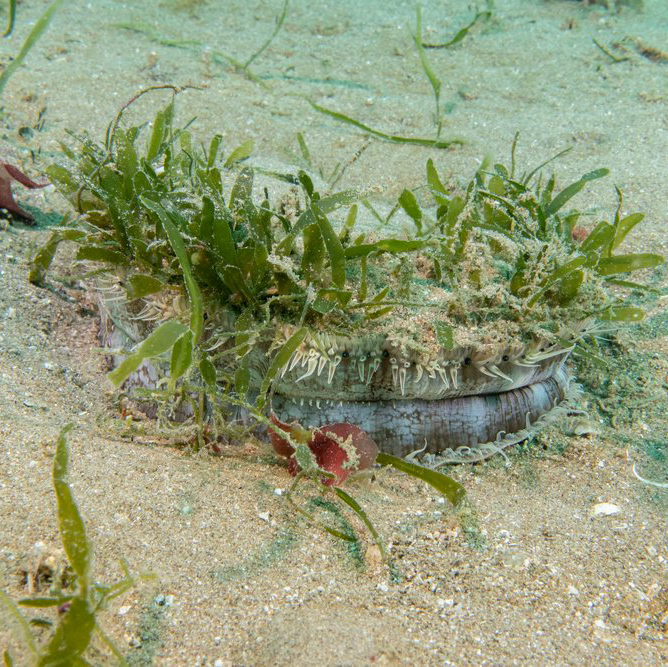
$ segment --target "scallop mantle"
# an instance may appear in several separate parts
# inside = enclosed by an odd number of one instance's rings
[[[497,343],[473,347],[435,348],[417,351],[411,348],[410,340],[381,334],[357,338],[350,338],[310,332],[275,379],[272,409],[282,421],[298,420],[302,424],[315,427],[337,422],[353,423],[368,433],[383,451],[402,457],[421,454],[427,463],[470,462],[484,459],[530,437],[539,427],[571,409],[580,391],[566,366],[567,359],[589,323],[581,323],[576,327],[561,330],[559,339],[573,344],[567,345],[538,340],[527,343]],[[273,345],[279,346],[288,340],[294,329],[286,326]]]

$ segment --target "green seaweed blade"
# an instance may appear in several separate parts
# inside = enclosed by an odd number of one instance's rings
[[[94,612],[87,598],[81,597],[75,597],[70,603],[69,608],[59,624],[54,635],[41,654],[37,662],[38,667],[69,667],[73,665],[84,665],[89,664],[81,657],[89,645],[96,625]]]
[[[143,341],[136,352],[130,355],[115,369],[106,375],[117,388],[128,378],[130,374],[137,370],[144,360],[159,356],[170,350],[179,338],[188,331],[188,326],[176,320],[169,320],[158,327]]]
[[[53,464],[53,482],[57,499],[59,524],[64,549],[71,565],[77,575],[79,585],[85,590],[88,585],[90,576],[92,553],[92,549],[87,537],[84,524],[75,502],[67,479],[68,475],[68,466],[69,450],[66,439],[67,433],[73,428],[73,424],[69,424],[61,431]]]
[[[266,396],[273,380],[277,374],[288,362],[293,354],[306,337],[308,330],[306,327],[300,327],[281,347],[274,358],[269,368],[263,381],[261,389],[256,402],[258,409],[263,409],[266,403]]]
[[[330,258],[332,282],[337,288],[343,288],[345,283],[346,273],[346,258],[344,250],[338,236],[334,231],[330,222],[322,210],[317,203],[313,203],[312,208]]]
[[[381,465],[389,465],[402,472],[423,480],[432,486],[445,496],[451,503],[455,507],[460,504],[466,492],[463,486],[453,479],[439,472],[407,461],[384,452],[380,452],[377,457],[376,461]]]
[[[174,213],[167,208],[171,205],[166,199],[158,203],[147,197],[141,197],[143,204],[157,215],[162,223],[172,248],[180,263],[190,302],[191,313],[190,326],[195,344],[199,339],[203,329],[203,302],[201,292],[194,277],[184,241],[179,230],[174,222]]]
[[[0,75],[0,95],[1,95],[10,78],[21,65],[26,56],[47,28],[55,12],[65,0],[54,0],[47,8],[30,32],[18,54],[2,72]],[[12,22],[10,15],[10,24],[8,34],[11,32]]]

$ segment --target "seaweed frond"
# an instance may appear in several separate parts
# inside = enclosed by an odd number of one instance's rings
[[[69,424],[60,433],[53,465],[52,479],[57,500],[59,529],[64,550],[74,575],[74,585],[64,590],[59,584],[46,596],[31,597],[20,599],[17,604],[24,608],[44,610],[51,609],[58,611],[57,623],[42,619],[27,620],[15,602],[4,592],[0,590],[0,600],[12,619],[16,635],[24,647],[23,657],[29,656],[33,665],[89,664],[83,659],[96,635],[121,665],[126,664],[120,651],[106,634],[100,625],[97,615],[110,601],[135,587],[139,581],[153,578],[147,575],[136,577],[132,575],[125,561],[120,562],[125,577],[112,584],[103,584],[93,580],[93,546],[88,537],[86,529],[68,482],[69,448],[66,437],[73,425]],[[53,626],[53,630],[40,646],[31,626]],[[4,650],[4,664],[9,665],[13,664],[10,651]]]

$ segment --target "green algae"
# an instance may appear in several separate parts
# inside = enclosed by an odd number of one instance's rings
[[[299,537],[293,529],[281,528],[272,539],[248,555],[239,563],[220,566],[212,571],[211,575],[214,580],[223,583],[239,579],[246,579],[259,575],[264,570],[283,562],[299,542]]]
[[[627,276],[660,265],[664,258],[654,253],[619,253],[623,243],[641,221],[643,214],[622,215],[622,195],[613,219],[595,224],[582,241],[573,236],[582,214],[566,207],[588,184],[606,176],[608,169],[593,170],[560,189],[554,176],[543,181],[538,168],[517,174],[513,144],[511,166],[484,164],[462,193],[448,194],[431,159],[426,164],[426,184],[432,203],[404,189],[395,208],[414,226],[408,237],[367,233],[353,235],[359,195],[354,190],[319,194],[303,169],[293,175],[301,190],[298,211],[289,218],[280,203],[254,199],[255,171],[248,165],[249,143],[224,155],[219,135],[213,138],[207,150],[197,150],[187,128],[173,128],[173,102],[157,115],[142,150],[140,127],[121,128],[118,114],[102,147],[84,138],[77,149],[66,148],[66,160],[47,169],[53,183],[72,203],[79,217],[76,224],[66,219],[36,256],[30,280],[43,286],[56,248],[63,240],[77,243],[80,264],[107,273],[134,314],[147,302],[157,308],[156,325],[143,345],[109,376],[118,387],[144,360],[171,352],[173,377],[168,390],[156,390],[156,396],[202,394],[224,416],[226,400],[252,393],[261,411],[277,374],[283,370],[298,346],[314,333],[353,337],[400,330],[419,347],[429,339],[447,349],[472,343],[468,332],[475,326],[481,339],[502,334],[560,340],[559,323],[576,323],[592,318],[609,322],[638,321],[644,311],[624,298],[618,287],[636,292],[646,287]],[[407,321],[428,314],[433,326],[412,330]],[[313,160],[302,136],[300,147],[306,161]],[[223,182],[233,183],[226,196]]]
[[[40,619],[27,620],[14,601],[5,593],[0,590],[0,601],[8,611],[18,631],[17,636],[25,647],[24,657],[29,656],[33,665],[63,665],[88,664],[84,658],[96,634],[121,665],[126,664],[119,650],[108,637],[100,625],[96,614],[109,602],[137,585],[138,578],[132,576],[126,563],[121,561],[124,578],[113,584],[103,584],[93,580],[93,548],[68,481],[69,449],[66,437],[74,425],[70,424],[61,431],[54,459],[52,478],[57,501],[59,530],[64,551],[75,576],[73,590],[63,590],[59,585],[47,596],[20,599],[18,605],[34,609],[58,609],[60,613],[52,632],[43,644],[39,646],[30,626],[35,625],[52,628],[51,621]],[[4,650],[4,662],[7,666],[13,664],[10,652]]]
[[[54,14],[65,0],[53,0],[31,30],[15,58],[6,66],[0,75],[0,97],[9,80],[15,73],[22,64],[28,54],[47,28]],[[15,0],[10,0],[9,5],[9,21],[7,29],[3,37],[9,36],[14,28],[16,9],[16,4]]]

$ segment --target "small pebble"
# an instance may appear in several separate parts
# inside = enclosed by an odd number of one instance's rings
[[[436,602],[438,608],[450,607],[454,606],[454,599],[450,598],[447,599],[439,598]]]
[[[170,595],[158,594],[154,600],[154,603],[159,606],[163,606],[167,607],[172,605],[174,600],[174,596]]]
[[[611,503],[603,502],[604,503],[599,503],[594,506],[592,512],[592,517],[607,516],[611,516],[617,514],[621,511],[620,507],[616,505]]]
[[[601,431],[600,426],[596,423],[588,418],[584,417],[576,420],[570,425],[569,431],[574,435],[580,437],[585,437],[599,435]]]

